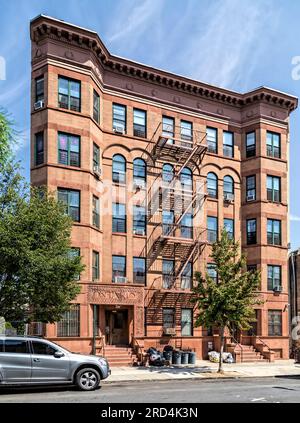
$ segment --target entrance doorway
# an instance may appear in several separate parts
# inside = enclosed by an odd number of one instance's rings
[[[129,345],[128,315],[128,309],[119,310],[106,310],[105,314],[106,324],[106,345]]]

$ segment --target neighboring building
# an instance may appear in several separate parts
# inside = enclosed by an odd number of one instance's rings
[[[290,319],[292,323],[293,318],[300,315],[300,249],[297,250],[293,251],[289,254],[289,291],[290,299],[289,297],[290,311]]]
[[[239,241],[248,258],[248,265],[261,271],[261,294],[265,302],[256,308],[257,322],[251,332],[240,334],[242,344],[262,345],[261,339],[273,350],[277,358],[288,358],[289,347],[287,257],[288,245],[287,222],[287,168],[289,133],[289,115],[297,106],[297,99],[290,95],[263,87],[244,94],[216,87],[112,55],[108,51],[96,33],[46,16],[38,16],[31,23],[32,57],[31,128],[31,181],[55,191],[74,221],[72,236],[73,253],[82,255],[86,268],[78,281],[83,288],[69,313],[56,325],[47,325],[46,336],[74,351],[91,352],[95,334],[97,352],[111,351],[110,345],[139,347],[160,346],[170,343],[178,348],[191,348],[196,350],[198,358],[206,358],[209,346],[218,347],[218,337],[211,328],[194,328],[191,289],[194,271],[208,272],[217,278],[210,256],[210,244],[218,237],[223,226]]]

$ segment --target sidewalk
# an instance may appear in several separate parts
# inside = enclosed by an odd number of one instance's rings
[[[196,366],[189,365],[185,366],[155,367],[154,366],[146,367],[112,367],[112,375],[102,383],[111,383],[129,381],[142,381],[188,379],[207,379],[230,378],[255,377],[291,376],[300,378],[300,364],[295,365],[293,360],[279,360],[273,363],[248,363],[228,364],[224,363],[224,374],[221,375],[217,373],[218,364],[202,360],[197,360]]]

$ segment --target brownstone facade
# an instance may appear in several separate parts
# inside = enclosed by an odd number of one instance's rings
[[[31,180],[33,184],[46,185],[51,191],[61,191],[61,195],[68,203],[68,210],[76,216],[72,233],[72,245],[79,250],[86,268],[80,277],[81,293],[74,303],[79,305],[75,324],[65,319],[65,328],[59,334],[58,325],[48,325],[46,336],[74,351],[90,353],[95,339],[99,353],[103,344],[124,344],[146,348],[170,343],[179,348],[190,348],[196,351],[198,358],[206,358],[209,346],[218,347],[218,335],[208,329],[193,327],[191,295],[192,271],[205,272],[210,263],[210,243],[226,223],[247,255],[249,265],[255,265],[261,272],[261,294],[265,302],[257,308],[257,324],[251,333],[238,334],[240,343],[255,345],[265,342],[277,358],[287,358],[289,345],[287,260],[288,226],[287,222],[288,190],[287,170],[289,137],[289,115],[297,106],[297,98],[265,87],[243,94],[215,87],[111,55],[95,33],[45,16],[39,16],[31,22],[32,57],[31,134]],[[133,209],[136,205],[146,211],[145,232],[134,218]],[[121,219],[112,224],[115,204],[121,204],[126,211],[126,223]],[[144,263],[146,272],[145,282],[140,267],[137,273],[135,262]],[[136,163],[140,157],[146,167],[146,177]],[[166,187],[162,181],[169,183],[170,179],[180,185]],[[95,160],[95,146],[99,148],[99,161]],[[192,172],[192,185],[186,172],[187,167]],[[123,163],[116,163],[116,155],[121,155]],[[99,121],[97,114],[97,94],[99,98]],[[189,188],[178,194],[186,182]],[[145,187],[136,183],[146,181]]]

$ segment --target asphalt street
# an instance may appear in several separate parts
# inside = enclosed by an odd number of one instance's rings
[[[27,403],[35,402],[76,403],[88,402],[93,403],[141,403],[145,402],[174,403],[212,403],[216,402],[227,403],[300,403],[300,377],[286,376],[282,377],[235,379],[226,379],[214,381],[210,380],[189,380],[142,382],[103,383],[100,389],[93,392],[81,392],[72,387],[26,388],[0,388],[0,403],[14,403],[18,402]]]

